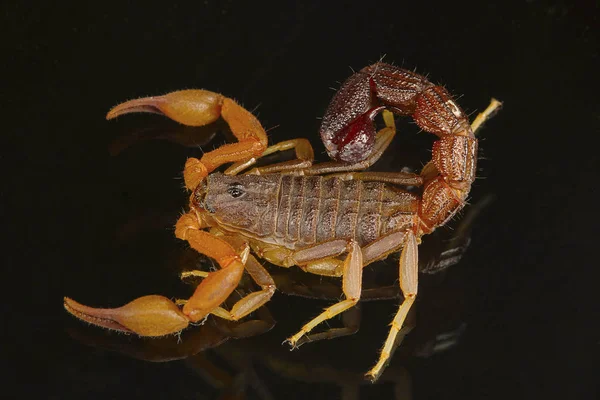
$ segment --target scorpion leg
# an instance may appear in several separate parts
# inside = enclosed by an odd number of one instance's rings
[[[412,231],[407,231],[405,235],[404,246],[400,256],[399,267],[400,287],[404,296],[404,299],[399,308],[392,322],[390,331],[380,354],[379,360],[376,364],[366,375],[370,377],[373,381],[377,379],[388,361],[395,347],[397,336],[401,331],[409,311],[416,298],[418,289],[418,248],[416,236]]]
[[[395,185],[408,186],[422,186],[424,181],[424,176],[410,173],[396,172],[383,172],[377,171],[375,172],[352,172],[329,175],[328,178],[337,177],[344,180],[378,181]]]
[[[306,334],[297,341],[295,347],[299,347],[305,343],[328,339],[333,339],[339,337],[347,336],[355,334],[360,329],[361,311],[359,307],[352,307],[341,315],[343,327],[337,328],[330,328],[323,332]]]
[[[185,90],[174,92],[161,96],[138,99],[129,101],[116,106],[107,115],[108,120],[124,114],[139,112],[159,113],[185,125],[194,126],[201,126],[214,122],[221,116],[228,124],[232,132],[239,142],[224,145],[206,154],[199,160],[195,158],[189,158],[185,164],[184,177],[187,189],[192,190],[211,172],[223,164],[231,162],[244,162],[261,156],[267,147],[267,135],[260,123],[250,112],[232,100],[217,93],[203,90]]]
[[[347,263],[334,257],[340,255],[346,250],[347,242],[343,240],[334,240],[311,248],[295,252],[277,247],[258,248],[259,252],[263,258],[274,264],[286,267],[296,264],[304,271],[311,274],[335,277],[346,276],[344,270]],[[305,334],[295,343],[295,347],[299,347],[304,343],[350,335],[358,331],[360,324],[360,309],[352,308],[353,304],[350,300],[347,311],[342,316],[342,328],[331,328],[319,333]],[[317,295],[307,295],[306,290],[313,291],[314,286],[298,288],[291,284],[288,294],[304,293],[302,295],[310,297],[320,297]],[[325,253],[329,258],[320,259],[313,261],[306,261],[315,257],[318,252],[322,258]],[[361,283],[359,279],[358,293],[361,293]],[[352,297],[344,291],[347,298]],[[336,285],[333,290],[340,290]],[[338,310],[338,314],[345,310]],[[332,314],[330,318],[336,315]],[[337,294],[334,298],[339,297]]]
[[[339,302],[327,308],[319,315],[303,326],[299,332],[286,340],[293,348],[297,347],[300,339],[311,331],[315,327],[321,323],[332,318],[356,305],[360,298],[362,286],[362,270],[363,266],[362,253],[361,249],[355,241],[348,242],[348,255],[345,260],[343,266],[343,279],[342,288],[346,299]],[[345,334],[351,333],[352,328],[346,330],[347,333],[341,332]],[[335,334],[332,336],[341,336]]]
[[[489,105],[483,112],[479,113],[475,120],[471,124],[471,128],[474,134],[476,134],[480,127],[489,119],[494,116],[497,111],[502,107],[502,102],[501,102],[494,98],[492,98]]]
[[[311,167],[314,159],[314,152],[309,140],[302,138],[298,138],[280,142],[267,148],[263,153],[261,157],[269,155],[279,151],[284,151],[294,149],[296,154],[296,159],[282,162],[263,167],[256,168],[246,173],[261,175],[279,172],[287,172]],[[236,175],[251,166],[257,162],[257,157],[250,160],[236,163],[229,167],[224,173],[228,175]]]
[[[300,268],[304,271],[308,273],[321,276],[338,277],[343,276],[344,261],[334,258],[330,258],[328,259],[313,261],[308,263],[304,265],[300,265]]]
[[[396,130],[393,113],[385,109],[382,114],[386,127],[381,129],[376,135],[374,147],[366,159],[362,161],[354,163],[349,163],[341,161],[335,161],[320,163],[302,171],[303,175],[317,175],[330,174],[329,177],[338,177],[347,180],[379,181],[397,185],[408,186],[420,186],[424,183],[421,175],[417,174],[397,172],[356,172],[370,167],[380,158],[391,142],[396,134]]]
[[[351,335],[357,332],[360,326],[360,309],[352,307],[342,314],[342,321],[343,327],[339,328],[330,328],[325,331],[317,333],[306,334],[299,339],[295,346],[298,347],[305,343],[326,339],[331,339],[343,336]],[[329,258],[321,260],[313,261],[298,266],[305,272],[316,275],[335,277],[341,277],[344,273],[344,261],[336,258]],[[339,298],[343,293],[338,286],[333,285],[329,289],[333,290],[336,294],[328,297],[324,294],[319,295],[316,291],[323,290],[327,292],[326,288],[317,286],[325,283],[320,282],[316,286],[312,284],[308,286],[297,286],[293,283],[289,284],[287,289],[282,291],[289,295],[296,295],[315,298]],[[282,283],[278,281],[278,287]],[[291,254],[287,256],[294,258]]]
[[[269,301],[275,292],[276,286],[274,281],[269,273],[256,259],[252,254],[248,254],[245,264],[245,269],[256,283],[261,287],[261,291],[252,292],[235,302],[230,312],[222,307],[217,307],[210,313],[226,320],[236,321],[256,310]],[[246,241],[235,235],[223,235],[220,231],[210,232],[230,244],[233,248],[244,249],[247,247]],[[209,274],[207,271],[192,270],[181,272],[181,278],[196,277],[206,278]],[[179,304],[184,304],[188,301],[182,300]]]
[[[189,277],[206,278],[209,274],[210,273],[206,271],[196,270],[188,270],[190,271],[185,271],[180,274],[180,278],[183,280],[189,278]]]
[[[249,255],[245,265],[246,270],[257,284],[261,287],[262,290],[251,293],[236,302],[229,312],[222,307],[218,307],[210,313],[224,319],[236,321],[246,316],[259,308],[271,299],[276,289],[275,283],[266,269],[258,262],[254,256]]]

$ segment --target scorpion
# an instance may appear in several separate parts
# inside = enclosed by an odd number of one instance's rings
[[[274,280],[253,254],[275,265],[288,268],[296,265],[308,273],[342,278],[343,299],[326,309],[285,341],[295,348],[306,342],[343,336],[355,332],[348,327],[332,328],[316,333],[311,333],[316,326],[355,306],[361,298],[362,272],[365,266],[399,252],[399,284],[403,297],[377,362],[365,375],[374,382],[390,360],[398,334],[418,294],[418,246],[423,236],[442,226],[464,206],[476,173],[478,143],[474,133],[502,104],[495,99],[472,123],[444,87],[435,85],[422,75],[380,61],[352,75],[334,96],[322,120],[320,135],[332,161],[314,164],[314,150],[306,138],[288,140],[269,146],[265,130],[255,116],[232,99],[206,90],[186,90],[128,101],[110,109],[107,119],[135,112],[158,113],[187,126],[204,126],[222,118],[238,140],[186,161],[183,173],[186,188],[191,192],[189,209],[175,224],[175,236],[188,242],[193,249],[216,260],[220,268],[211,272],[195,270],[182,272],[182,279],[192,276],[204,278],[189,299],[173,301],[161,295],[143,296],[119,308],[108,309],[92,308],[65,297],[64,308],[75,317],[101,327],[142,336],[161,336],[178,333],[192,323],[202,322],[210,315],[234,321],[245,317],[269,301],[276,289]],[[432,159],[419,173],[361,171],[376,163],[396,134],[394,114],[411,117],[421,129],[439,136],[433,145]],[[245,270],[260,288],[239,300],[228,310],[221,306],[239,284]],[[273,153],[293,149],[296,159],[250,169],[260,158]],[[374,120],[381,113],[385,126],[377,132]],[[216,171],[221,165],[230,164],[224,172]],[[423,190],[418,193],[408,187]]]

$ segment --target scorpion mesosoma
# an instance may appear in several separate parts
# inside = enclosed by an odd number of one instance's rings
[[[204,278],[191,297],[176,303],[160,295],[144,296],[116,309],[90,308],[65,297],[65,309],[78,318],[102,327],[147,336],[161,336],[179,332],[190,324],[201,321],[211,314],[229,320],[239,320],[265,304],[275,292],[275,284],[268,272],[249,251],[276,265],[284,267],[298,266],[308,273],[342,277],[342,288],[345,298],[329,307],[286,340],[293,348],[305,342],[350,334],[349,330],[338,328],[310,334],[316,326],[354,306],[361,298],[362,267],[400,250],[399,282],[404,298],[394,319],[377,363],[366,375],[375,381],[391,356],[396,338],[417,295],[418,283],[418,245],[422,236],[442,225],[463,207],[476,172],[477,144],[474,132],[502,104],[495,100],[470,125],[467,117],[443,87],[433,85],[424,77],[388,64],[376,63],[351,76],[332,100],[322,123],[321,135],[332,161],[313,165],[314,152],[307,138],[292,139],[267,147],[267,135],[257,119],[232,99],[204,90],[187,90],[125,102],[113,108],[107,115],[108,119],[134,112],[159,113],[185,125],[203,126],[223,117],[238,141],[205,153],[201,159],[189,158],[184,167],[184,183],[191,192],[190,210],[177,221],[174,234],[199,252],[215,259],[221,268],[215,272],[189,271],[182,273],[182,277],[197,276]],[[383,172],[357,172],[375,163],[396,133],[393,114],[410,115],[423,130],[436,134],[440,138],[434,143],[432,159],[419,174]],[[243,297],[229,310],[220,307],[237,286],[245,269],[262,289]],[[241,175],[262,156],[289,149],[295,149],[296,159],[255,168]],[[372,120],[381,111],[386,126],[376,133]],[[421,195],[396,186],[422,187]],[[225,163],[234,163],[223,173],[213,171]]]

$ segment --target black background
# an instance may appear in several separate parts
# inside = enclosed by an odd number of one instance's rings
[[[525,1],[506,6],[483,3],[468,7],[400,2],[264,4],[257,2],[200,1],[174,5],[162,2],[97,3],[73,6],[22,3],[3,5],[4,69],[1,191],[5,262],[3,324],[10,383],[17,385],[19,397],[35,394],[41,398],[217,398],[227,391],[208,384],[189,362],[147,363],[75,341],[73,331],[106,339],[130,340],[79,324],[62,311],[62,296],[68,295],[86,304],[114,306],[149,292],[182,297],[190,289],[176,280],[180,266],[169,258],[186,247],[172,237],[172,225],[187,202],[180,175],[185,157],[201,154],[201,150],[164,140],[145,141],[112,155],[108,150],[114,141],[145,129],[178,129],[177,125],[155,116],[143,115],[106,122],[103,114],[114,104],[132,98],[197,87],[225,93],[256,112],[274,142],[289,137],[309,137],[323,160],[318,134],[319,121],[336,87],[352,72],[381,58],[428,75],[432,81],[446,85],[469,114],[484,109],[492,95],[506,103],[503,111],[482,129],[480,176],[472,191],[472,202],[489,194],[496,199],[475,222],[470,250],[438,289],[461,306],[459,314],[467,329],[456,347],[428,358],[396,357],[391,367],[407,367],[413,398],[591,398],[596,391],[599,333],[594,244],[597,238],[598,100],[597,6],[593,2]],[[363,328],[355,337],[308,345],[293,354],[279,347],[282,340],[327,303],[276,295],[269,306],[279,323],[275,330],[258,337],[226,342],[230,354],[258,353],[316,368],[366,370],[374,360],[397,302],[363,305]],[[310,383],[266,367],[257,354],[255,370],[274,398],[342,398],[339,383]],[[347,382],[346,398],[393,398],[391,384],[363,385],[358,393]],[[432,143],[411,122],[399,120],[400,137],[393,146]],[[236,372],[213,350],[205,353],[234,377]],[[392,158],[384,168],[398,171],[404,162]],[[202,148],[211,149],[224,141],[219,136]],[[424,289],[420,296],[434,298],[437,291]],[[248,388],[246,398],[261,398]],[[426,317],[419,310],[416,325]],[[327,373],[316,372],[326,382]]]

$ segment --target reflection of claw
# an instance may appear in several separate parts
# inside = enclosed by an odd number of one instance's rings
[[[214,138],[217,132],[228,129],[220,124],[214,123],[209,125],[201,127],[173,126],[153,126],[152,128],[138,129],[125,135],[120,136],[111,142],[108,149],[111,156],[116,156],[132,146],[146,141],[155,140],[165,140],[183,146],[193,148],[207,144]]]
[[[211,323],[197,329],[179,332],[174,335],[149,340],[125,338],[121,336],[107,335],[95,330],[84,329],[83,327],[72,327],[68,329],[68,334],[82,344],[123,354],[132,358],[152,362],[166,362],[177,360],[186,359],[208,349],[216,347],[228,341],[230,337],[216,324]]]

